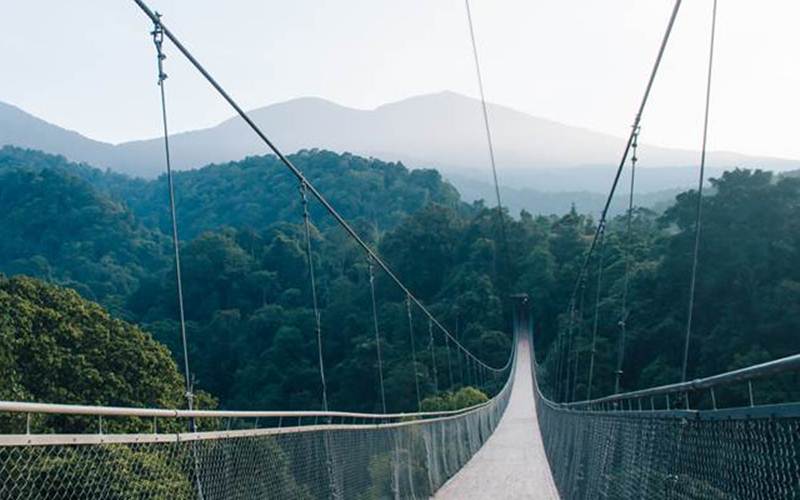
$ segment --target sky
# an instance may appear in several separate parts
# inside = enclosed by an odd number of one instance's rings
[[[164,14],[164,22],[247,110],[298,97],[319,96],[347,106],[366,109],[414,95],[449,90],[477,97],[477,85],[463,0],[225,0],[149,0],[150,7]],[[487,99],[541,117],[620,136],[629,131],[672,6],[673,0],[471,0]],[[132,0],[29,0],[3,3],[4,24],[0,37],[0,99],[56,124],[102,141],[117,142],[157,136],[160,128],[154,49],[149,33],[151,25]],[[800,159],[796,117],[800,115],[800,62],[798,58],[800,3],[795,0],[720,0],[709,141],[710,149]],[[698,150],[700,143],[712,0],[685,0],[643,123],[642,142]],[[170,125],[174,132],[212,126],[234,114],[172,47],[166,46]]]

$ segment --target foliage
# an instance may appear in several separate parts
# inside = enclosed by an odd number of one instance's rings
[[[319,376],[303,229],[296,182],[273,157],[266,156],[176,174],[176,187],[182,246],[182,265],[191,368],[197,385],[218,395],[225,406],[245,408],[312,408],[320,404]],[[169,227],[164,197],[164,180],[148,181],[130,179],[41,153],[8,147],[0,149],[0,174],[4,180],[0,205],[7,209],[0,225],[11,236],[0,244],[0,271],[29,274],[68,286],[108,307],[117,315],[137,322],[170,348],[182,363],[174,275],[168,241]],[[367,241],[398,262],[403,275],[414,281],[413,288],[431,307],[448,310],[451,293],[465,291],[449,321],[456,322],[470,348],[499,346],[486,332],[503,329],[499,292],[493,287],[494,253],[485,213],[471,228],[469,214],[485,210],[460,203],[456,191],[431,170],[408,171],[402,165],[321,151],[304,151],[291,158],[327,196]],[[314,257],[322,316],[326,367],[329,372],[332,405],[364,410],[377,410],[377,370],[364,256],[312,199],[311,207]],[[402,295],[381,273],[377,281],[388,398],[396,410],[412,408],[414,381],[408,378],[410,342]],[[456,353],[449,368],[442,337],[438,336],[433,350],[439,352],[437,369],[457,373],[446,380],[449,388],[466,382]],[[424,395],[434,391],[431,362],[421,351],[419,367]],[[428,345],[427,323],[414,311],[414,332],[418,346]],[[428,245],[423,265],[416,264],[419,245]],[[408,230],[418,235],[418,240],[402,238]],[[414,280],[412,269],[425,279]]]
[[[205,231],[225,227],[263,229],[276,222],[299,221],[302,213],[299,192],[299,182],[274,155],[249,157],[241,161],[209,166],[196,170],[177,172],[175,176],[176,203],[180,216],[181,236],[190,240]],[[392,228],[408,214],[430,203],[437,203],[452,207],[460,204],[458,194],[452,186],[442,181],[440,174],[434,170],[408,170],[401,164],[318,150],[304,150],[288,157],[348,220],[375,230]],[[170,227],[169,213],[165,208],[165,180],[164,176],[150,182],[109,180],[94,181],[94,185],[125,202],[141,220],[151,227],[158,227],[167,235]],[[325,209],[312,203],[312,217],[326,228],[335,225],[333,219],[323,215]]]
[[[164,266],[165,239],[157,232],[144,228],[123,204],[97,191],[87,182],[69,172],[63,159],[40,154],[25,155],[19,150],[7,147],[0,150],[0,227],[3,237],[0,247],[0,271],[10,275],[25,274],[61,283],[77,290],[85,297],[103,302],[118,314],[123,314],[119,304],[139,287],[139,282],[150,270]],[[26,167],[24,161],[30,157],[31,161]]]
[[[688,362],[688,378],[705,376],[797,353],[796,333],[800,324],[800,179],[787,176],[778,178],[764,171],[735,170],[711,180],[711,193],[704,197],[698,276]],[[631,252],[629,311],[622,380],[623,391],[680,381],[687,318],[688,288],[695,235],[696,191],[679,194],[674,205],[661,216],[645,210],[635,211]],[[593,395],[612,393],[616,364],[626,252],[625,217],[618,217],[609,225],[600,306]],[[585,306],[579,309],[576,332],[579,363],[577,393],[579,398],[586,394],[593,319],[597,261],[593,261],[585,295]],[[756,386],[760,402],[783,401],[797,396],[796,377],[788,377]],[[717,395],[720,404],[745,404],[746,388],[737,387]],[[550,356],[545,369],[552,375],[555,370],[555,356]],[[563,295],[557,302],[563,312],[568,304]],[[568,321],[564,314],[559,318],[562,329]],[[711,405],[705,394],[701,403]]]
[[[48,285],[27,277],[4,278],[0,275],[0,372],[4,381],[0,388],[0,399],[96,405],[178,407],[182,404],[182,385],[180,376],[168,350],[136,327],[112,317],[102,308],[79,297],[76,292]],[[60,424],[81,426],[81,419]],[[56,425],[51,418],[46,425]]]
[[[553,383],[557,375],[556,334],[568,330],[570,296],[597,224],[574,209],[562,216],[533,216],[523,211],[517,220],[477,202],[467,206],[434,170],[407,171],[402,165],[314,150],[292,155],[292,161],[305,171],[369,244],[376,247],[394,271],[464,345],[496,367],[504,364],[510,351],[508,295],[525,291],[533,301],[537,345],[545,383]],[[226,408],[309,409],[321,406],[320,374],[305,242],[296,181],[272,157],[266,156],[180,173],[176,176],[190,364],[198,386],[215,394]],[[0,150],[0,226],[6,236],[0,243],[0,270],[10,274],[24,273],[66,285],[146,329],[182,362],[163,179],[151,181],[136,180],[67,162],[62,158],[7,147]],[[712,192],[705,198],[695,316],[689,376],[707,375],[798,351],[793,335],[800,323],[800,178],[738,169],[712,181]],[[572,349],[577,355],[575,398],[585,394],[594,321],[598,261],[602,255],[603,271],[599,299],[593,395],[611,393],[619,348],[619,322],[629,249],[629,311],[622,382],[623,390],[677,381],[680,371],[697,193],[683,192],[662,215],[646,209],[634,210],[629,248],[625,215],[609,221],[605,242],[591,262],[585,287],[578,290]],[[312,252],[322,324],[323,356],[332,408],[378,412],[380,405],[368,269],[366,256],[312,199]],[[390,412],[416,408],[410,332],[403,293],[376,267],[376,289],[385,386]],[[436,405],[463,387],[479,384],[490,394],[499,389],[497,381],[478,380],[457,349],[414,308],[412,324],[421,396]],[[19,355],[11,336],[0,343],[0,371],[10,398],[30,397],[15,368]],[[39,392],[52,400],[104,401],[89,382],[98,378],[75,365],[75,371],[57,377],[89,377],[75,382],[75,394]],[[766,402],[788,397],[792,380],[766,385],[759,394]],[[70,339],[75,355],[91,347]],[[498,238],[501,215],[508,241]]]
[[[446,392],[426,398],[421,402],[421,410],[432,412],[458,410],[486,402],[489,398],[484,392],[474,387],[463,387],[454,392]]]

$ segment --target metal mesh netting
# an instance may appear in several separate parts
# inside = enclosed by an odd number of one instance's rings
[[[537,396],[537,411],[546,451],[559,492],[566,499],[611,498],[615,499],[668,498],[713,499],[753,499],[800,498],[800,417],[785,415],[748,416],[743,414],[730,418],[721,418],[720,412],[584,412],[560,408]]]
[[[190,439],[190,435],[160,434],[166,442],[154,442],[155,435],[107,435],[106,441],[122,440],[124,443],[68,444],[70,436],[40,436],[29,444],[19,442],[0,446],[0,498],[225,498],[285,498],[302,499],[325,498],[359,499],[380,498],[427,498],[462,467],[490,436],[502,416],[510,391],[510,384],[491,403],[474,411],[453,417],[391,424],[276,429],[197,434],[202,439]],[[58,440],[56,445],[41,444],[51,438]]]

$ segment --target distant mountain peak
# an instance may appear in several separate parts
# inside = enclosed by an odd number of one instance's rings
[[[298,97],[256,108],[250,111],[250,113],[256,113],[266,111],[272,109],[288,108],[290,109],[305,108],[326,107],[336,109],[352,109],[325,98],[316,96],[306,96],[302,97]]]
[[[249,113],[273,142],[285,153],[314,148],[371,156],[390,161],[401,161],[412,167],[435,167],[447,174],[476,177],[484,174],[488,164],[485,133],[479,99],[444,89],[439,92],[409,97],[368,110],[347,107],[321,97],[301,97],[255,109]],[[514,183],[537,172],[559,172],[578,167],[615,165],[625,143],[621,138],[533,116],[506,106],[488,104],[497,163],[502,177]],[[160,139],[141,140],[114,145],[98,142],[40,120],[11,105],[0,103],[0,145],[11,144],[61,154],[72,160],[81,161],[136,176],[154,177],[163,171],[163,147]],[[209,128],[176,134],[171,139],[174,164],[178,169],[197,168],[207,164],[238,160],[247,156],[267,153],[267,149],[239,118],[235,117]],[[696,152],[641,145],[647,152],[640,163],[642,167],[695,167],[698,157]],[[712,153],[708,163],[715,167],[752,166],[782,170],[800,168],[800,162],[768,158],[755,158],[729,153]],[[538,175],[538,185],[524,186],[542,189],[548,175]],[[575,186],[602,192],[607,186]]]

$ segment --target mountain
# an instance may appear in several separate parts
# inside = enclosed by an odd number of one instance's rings
[[[115,146],[90,139],[74,131],[64,129],[40,119],[14,106],[0,101],[0,146],[11,145],[58,154],[77,161],[81,161],[100,166],[108,166],[114,156]]]
[[[488,157],[479,101],[449,91],[414,97],[368,110],[348,108],[319,98],[301,98],[252,110],[249,114],[284,152],[289,153],[302,149],[319,148],[402,162],[412,167],[433,167],[439,169],[459,187],[459,179],[488,180]],[[489,104],[489,112],[501,182],[509,186],[547,191],[582,191],[605,192],[624,143],[620,138],[536,117],[502,106]],[[98,142],[48,124],[11,106],[3,105],[0,109],[0,144],[12,144],[39,149],[132,175],[151,179],[163,170],[163,146],[159,138],[112,145]],[[264,154],[268,150],[237,116],[210,128],[176,134],[171,137],[174,165],[179,169],[197,168],[207,164],[239,160],[247,156]],[[650,178],[641,189],[657,191],[692,185],[699,155],[692,151],[641,145],[642,175]],[[726,152],[712,152],[707,164],[720,169],[737,166],[787,170],[800,167],[800,161],[752,157]]]
[[[302,98],[253,110],[250,117],[284,150],[290,152],[306,148],[321,148],[403,162],[413,167],[434,167],[445,173],[482,179],[486,178],[488,161],[485,135],[479,101],[450,92],[408,98],[370,110],[351,109],[319,98]],[[574,182],[578,170],[616,164],[624,143],[620,138],[531,116],[503,106],[490,105],[489,110],[497,161],[504,177],[515,185],[521,181],[525,187],[537,188],[536,177],[543,178],[543,190],[560,190],[557,173],[564,170],[567,178]],[[263,154],[265,147],[238,117],[226,121],[215,127],[175,135],[171,140],[177,168],[194,168],[208,163],[232,160],[255,154]],[[163,154],[161,141],[157,139],[120,144],[116,168],[146,176],[159,172]],[[695,165],[699,156],[695,152],[642,145],[643,159],[648,167],[685,167]],[[782,170],[800,163],[767,158],[753,158],[731,153],[713,153],[708,164],[716,166],[746,166],[756,164]]]
[[[542,191],[524,187],[516,187],[502,186],[501,191],[502,202],[505,208],[515,216],[523,210],[533,214],[566,214],[574,207],[578,213],[597,215],[602,211],[608,194],[590,190]],[[660,190],[648,190],[640,189],[635,192],[634,200],[635,206],[653,209],[660,212],[674,202],[675,196],[683,190],[678,187]],[[457,186],[463,200],[489,200],[489,205],[495,198],[494,186],[489,182],[484,182],[467,177],[451,178],[450,182]],[[627,193],[621,192],[613,198],[609,213],[613,216],[626,213],[628,201]],[[599,185],[606,185],[610,182],[606,177]]]

